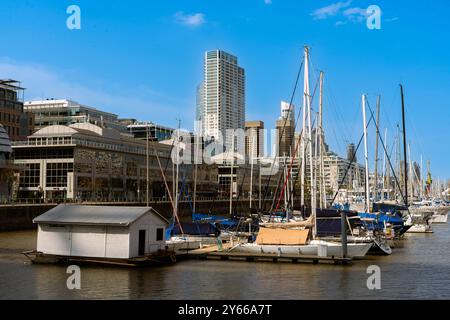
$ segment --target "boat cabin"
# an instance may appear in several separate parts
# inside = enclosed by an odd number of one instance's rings
[[[165,230],[169,222],[162,216],[150,207],[125,207],[70,205],[61,204],[34,219],[33,222],[38,224],[37,251],[49,255],[104,258],[128,259],[148,255],[165,249]]]

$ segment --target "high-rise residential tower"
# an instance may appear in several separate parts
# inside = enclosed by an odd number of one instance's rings
[[[237,57],[220,50],[205,52],[204,69],[204,79],[202,85],[197,91],[197,114],[196,119],[202,121],[201,130],[204,137],[217,140],[220,135],[223,137],[226,150],[230,150],[232,145],[231,137],[227,136],[227,130],[232,129],[245,129],[245,70],[238,65]],[[235,149],[244,147],[235,144]]]
[[[281,117],[276,121],[276,125],[277,135],[276,137],[278,145],[278,156],[282,157],[285,156],[290,156],[295,151],[291,149],[294,148],[293,144],[295,131],[295,117],[294,119],[295,111],[295,106],[293,105],[290,107],[289,103],[281,101]]]
[[[196,133],[203,133],[204,128],[202,118],[203,120],[204,92],[204,83],[202,80],[202,83],[197,86],[196,101],[196,115],[194,128]]]
[[[356,163],[357,162],[356,151],[355,144],[351,143],[347,146],[347,160],[352,161]]]
[[[245,137],[246,155],[251,159],[255,159],[264,156],[264,121],[246,121],[245,124],[245,131],[246,135]]]
[[[281,101],[281,119],[288,119],[294,121],[295,121],[295,107],[294,105],[290,105],[289,103],[285,101]]]

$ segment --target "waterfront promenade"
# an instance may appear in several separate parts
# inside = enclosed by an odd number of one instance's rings
[[[39,201],[29,199],[18,203],[10,204],[0,204],[0,231],[26,230],[34,228],[32,221],[35,217],[49,210],[59,204],[58,202],[51,202],[39,203]],[[229,199],[221,198],[201,198],[196,201],[196,213],[209,213],[229,216]],[[170,201],[160,198],[155,198],[149,201],[149,206],[153,208],[166,218],[170,219],[173,214],[172,208]],[[108,202],[88,201],[76,204],[90,205],[113,206],[146,206],[146,202],[126,202],[122,201]],[[178,213],[182,220],[190,220],[192,212],[192,201],[184,200],[179,202]],[[233,199],[233,207],[238,214],[247,215],[250,211],[249,199]],[[272,201],[267,200],[265,203],[266,207],[270,207]]]

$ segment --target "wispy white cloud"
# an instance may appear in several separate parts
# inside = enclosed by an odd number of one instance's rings
[[[395,18],[389,18],[384,21],[388,22],[393,22],[399,20],[399,18],[397,17],[393,17]]]
[[[187,14],[181,11],[179,11],[174,14],[174,18],[176,22],[184,25],[191,26],[195,27],[203,25],[206,21],[205,19],[205,15],[203,13]]]
[[[321,20],[326,19],[330,17],[335,16],[340,13],[341,10],[351,5],[352,1],[353,0],[349,0],[345,2],[340,2],[334,3],[325,7],[320,8],[313,11],[310,15],[316,20]]]
[[[134,117],[143,120],[150,120],[167,124],[167,113],[156,112],[155,110],[167,110],[168,113],[188,118],[192,116],[189,113],[189,108],[184,107],[189,104],[185,101],[180,101],[155,91],[147,86],[138,85],[138,90],[134,91],[135,94],[122,94],[120,90],[108,89],[104,88],[100,85],[94,87],[74,81],[69,80],[62,74],[68,74],[71,72],[66,70],[56,71],[46,66],[32,63],[23,63],[10,59],[0,57],[0,78],[10,78],[18,80],[26,88],[25,95],[25,100],[42,100],[47,98],[64,99],[74,100],[84,104],[117,114],[121,117]]]
[[[350,21],[359,23],[364,21],[368,16],[367,9],[365,9],[357,7],[352,7],[354,8],[351,8],[344,10],[343,15]]]
[[[367,9],[358,7],[351,7],[352,1],[353,0],[349,0],[345,2],[337,2],[322,8],[317,9],[310,14],[316,20],[322,20],[327,19],[333,17],[338,17],[339,19],[335,24],[335,26],[341,26],[347,24],[348,22],[357,23],[361,23],[366,20],[369,15],[367,12]]]
[[[340,20],[336,22],[335,25],[336,26],[341,26],[347,24],[347,21],[344,21]]]

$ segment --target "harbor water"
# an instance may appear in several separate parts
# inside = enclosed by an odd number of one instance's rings
[[[197,260],[181,261],[174,265],[139,269],[127,268],[81,266],[81,290],[68,290],[66,283],[68,276],[65,266],[51,265],[33,265],[20,252],[36,248],[36,231],[10,232],[0,233],[0,299],[245,299],[450,299],[450,229],[448,224],[443,225],[433,225],[434,234],[418,234],[408,235],[393,252],[392,256],[367,256],[365,260],[354,261],[351,266],[280,263],[257,263],[253,262]],[[381,290],[369,290],[367,286],[368,273],[367,268],[373,264],[381,268]]]

